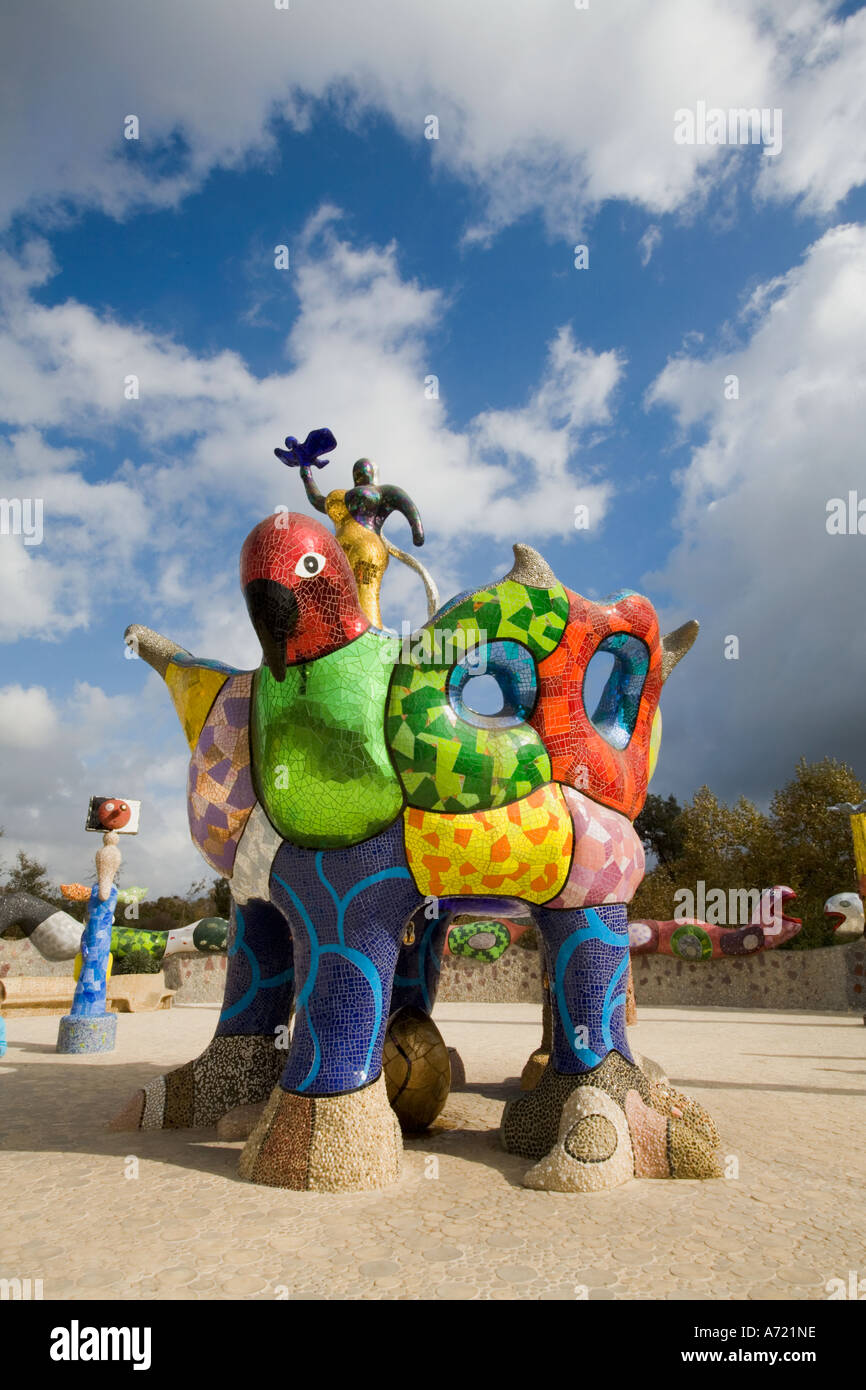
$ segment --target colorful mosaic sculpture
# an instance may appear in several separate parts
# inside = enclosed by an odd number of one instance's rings
[[[116,1015],[106,1010],[107,985],[112,969],[111,941],[118,890],[115,880],[121,861],[118,830],[111,828],[104,831],[102,844],[95,854],[97,880],[90,892],[86,920],[76,959],[76,987],[70,1013],[60,1018],[56,1050],[60,1053],[100,1052],[113,1050],[116,1036]],[[129,807],[123,802],[109,800],[104,803],[105,815],[101,817],[102,824],[123,826],[129,818]]]
[[[654,1089],[630,1051],[624,1022],[630,942],[626,906],[643,872],[643,850],[630,822],[642,806],[658,740],[657,705],[663,681],[695,639],[693,622],[662,640],[650,601],[626,590],[598,604],[564,588],[534,549],[518,545],[509,575],[446,604],[401,651],[359,599],[349,540],[303,515],[279,513],[258,524],[242,548],[241,584],[264,658],[252,674],[195,659],[159,634],[135,626],[128,632],[140,655],[166,678],[191,747],[190,824],[195,844],[230,880],[233,898],[226,994],[215,1038],[202,1056],[137,1093],[115,1123],[122,1128],[210,1124],[234,1107],[268,1100],[241,1156],[240,1174],[255,1182],[301,1189],[373,1188],[394,1180],[400,1167],[400,1129],[387,1095],[413,1094],[403,1118],[416,1125],[441,1102],[447,1075],[429,1014],[446,933],[455,911],[504,917],[529,910],[544,944],[553,1013],[551,1057],[537,1087],[509,1104],[501,1128],[504,1146],[535,1161],[526,1184],[571,1191],[611,1186],[635,1174],[704,1177],[718,1173],[713,1125],[695,1105]],[[373,475],[341,499],[353,523],[373,537],[394,496],[373,497]],[[499,715],[478,715],[464,697],[469,677],[483,669],[496,677],[504,699]],[[585,667],[598,649],[610,652],[615,663],[596,712],[582,705]],[[306,475],[334,438],[322,430],[287,449]],[[280,1046],[291,1011],[295,1025],[286,1053]],[[407,1057],[414,1069],[408,1080],[398,1074]],[[382,1072],[387,1034],[389,1086]]]

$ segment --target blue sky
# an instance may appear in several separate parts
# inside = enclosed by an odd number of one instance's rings
[[[725,8],[663,0],[652,17],[627,0],[589,16],[545,0],[530,15],[482,3],[469,18],[456,6],[388,5],[312,7],[299,0],[288,17],[260,11],[245,25],[240,4],[209,6],[209,45],[199,44],[194,15],[157,2],[142,16],[98,4],[81,20],[46,3],[11,8],[12,128],[0,156],[4,184],[2,494],[44,497],[45,536],[38,548],[0,536],[3,786],[4,849],[26,848],[67,878],[87,845],[78,829],[91,791],[142,797],[148,830],[129,851],[131,866],[153,889],[178,889],[200,871],[183,833],[183,742],[161,684],[122,654],[125,623],[142,620],[206,655],[256,664],[236,576],[237,550],[253,523],[279,502],[303,509],[300,485],[271,455],[284,436],[328,424],[340,443],[322,484],[343,486],[355,457],[367,454],[417,498],[429,531],[425,555],[445,595],[505,571],[512,540],[535,543],[567,585],[595,597],[627,585],[649,594],[669,625],[698,616],[702,639],[664,694],[665,737],[655,789],[686,797],[704,781],[730,800],[742,793],[764,802],[801,755],[846,757],[866,776],[861,710],[866,660],[861,614],[866,535],[827,537],[825,501],[866,483],[863,461],[866,252],[862,97],[866,17],[858,5],[739,3]],[[673,111],[697,102],[782,108],[784,148],[679,148],[672,142]],[[389,574],[387,619],[424,615],[415,581]],[[591,529],[573,530],[573,505],[591,499]],[[720,385],[729,370],[740,376],[741,399],[726,403]],[[39,69],[63,52],[63,69],[48,90]],[[141,400],[123,401],[123,377],[140,373]],[[139,112],[142,138],[123,141],[122,119]],[[723,637],[740,636],[740,660],[723,659]],[[424,140],[424,117],[439,112],[439,140]],[[290,270],[273,269],[275,245],[290,247]],[[439,376],[439,401],[424,400],[425,374]],[[573,268],[575,243],[589,246],[589,269]],[[51,14],[51,37],[40,50],[39,24]],[[398,518],[388,528],[398,545],[408,538]],[[44,93],[27,114],[28,89]]]

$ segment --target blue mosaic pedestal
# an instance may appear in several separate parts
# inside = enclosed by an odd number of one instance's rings
[[[68,1015],[61,1017],[56,1049],[58,1053],[73,1054],[107,1052],[114,1050],[116,1038],[117,1015],[112,1012],[93,1017]]]

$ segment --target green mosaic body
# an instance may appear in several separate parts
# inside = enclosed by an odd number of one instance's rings
[[[371,631],[326,657],[288,667],[284,681],[278,683],[264,665],[254,678],[251,725],[252,764],[257,793],[274,827],[289,842],[309,848],[334,848],[353,844],[375,835],[392,823],[403,807],[403,796],[384,739],[383,712],[395,653],[388,639]]]
[[[550,758],[539,735],[526,721],[504,727],[491,720],[484,728],[456,716],[447,685],[456,660],[475,647],[496,642],[518,641],[538,663],[558,646],[568,618],[568,598],[562,585],[549,589],[531,588],[509,579],[465,597],[439,613],[412,640],[408,659],[394,665],[385,726],[388,743],[409,804],[427,810],[454,813],[488,810],[520,799],[551,780]],[[453,659],[442,661],[445,649]]]
[[[162,959],[167,941],[167,932],[160,930],[151,930],[144,928],[119,927],[115,926],[112,931],[111,950],[116,963],[134,953],[145,952],[156,962]]]
[[[486,640],[516,640],[529,649],[537,661],[541,661],[558,646],[568,618],[569,604],[565,589],[560,583],[550,589],[529,587],[514,580],[503,580],[471,595],[437,615],[433,621],[438,630],[449,626],[462,631],[474,641],[483,640],[480,635],[486,632]]]

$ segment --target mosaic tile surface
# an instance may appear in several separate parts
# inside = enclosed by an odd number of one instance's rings
[[[285,918],[271,902],[252,901],[242,907],[233,902],[228,938],[226,983],[223,1005],[216,1031],[219,1036],[246,1034],[274,1035],[276,1028],[289,1022],[294,994],[294,971],[291,935]]]
[[[571,818],[560,786],[550,783],[518,801],[490,810],[461,815],[443,815],[409,807],[404,814],[407,856],[416,882],[422,894],[438,897],[497,894],[512,895],[537,903],[547,902],[561,891],[569,872],[573,843]]]
[[[647,598],[625,591],[599,605],[569,591],[569,615],[563,639],[554,652],[539,664],[538,677],[538,700],[530,721],[550,754],[552,776],[633,819],[643,806],[649,773],[649,751],[652,727],[662,685],[660,640],[656,613]],[[588,712],[583,705],[583,678],[590,660],[598,649],[610,651],[618,658],[596,711]]]
[[[194,749],[201,731],[218,693],[230,675],[237,674],[233,669],[212,663],[175,656],[168,664],[165,679],[190,748]]]
[[[270,874],[273,861],[282,839],[269,820],[261,804],[257,803],[250,814],[239,840],[235,857],[231,882],[232,898],[241,905],[255,898],[268,901],[270,892]]]
[[[383,1043],[390,1009],[391,987],[405,922],[418,903],[418,892],[411,878],[403,848],[400,821],[376,837],[346,849],[310,851],[286,843],[278,853],[273,867],[272,896],[292,927],[295,977],[295,1027],[281,1083],[283,1090],[313,1095],[332,1094],[365,1086],[380,1074]]]
[[[250,617],[262,647],[265,660],[275,680],[280,682],[288,665],[313,660],[341,648],[368,629],[369,621],[361,609],[349,562],[335,538],[318,522],[297,513],[278,513],[255,526],[243,545],[240,564],[241,582]]]
[[[383,712],[393,658],[392,645],[380,634],[370,630],[351,643],[316,660],[289,666],[279,682],[265,665],[258,670],[254,685],[252,739],[255,777],[262,802],[275,828],[291,843],[316,848],[330,848],[356,843],[377,834],[395,819],[403,806],[402,792],[384,741]]]
[[[625,1025],[626,984],[629,965],[629,943],[626,907],[621,903],[589,909],[555,910],[539,906],[532,913],[543,937],[550,968],[550,989],[554,1023],[552,1064],[559,1073],[575,1073],[595,1067],[613,1049],[632,1061]]]
[[[564,589],[534,589],[507,579],[445,607],[413,638],[409,661],[403,651],[392,675],[385,733],[410,806],[454,813],[498,807],[521,798],[550,780],[550,760],[541,738],[525,720],[535,698],[535,663],[554,649],[562,634],[568,609]],[[468,709],[461,696],[467,680],[484,669],[499,676],[506,704],[502,716],[478,716]]]
[[[189,822],[193,840],[208,863],[225,877],[230,877],[239,840],[256,800],[250,770],[249,718],[252,672],[243,672],[227,678],[221,687],[199,736],[190,763],[188,779]]]
[[[394,978],[391,1008],[392,1014],[402,1007],[415,1007],[431,1014],[436,997],[446,936],[454,914],[437,899],[431,899],[421,904],[412,914],[403,935]]]
[[[592,800],[586,795],[564,785],[562,791],[572,819],[574,842],[574,852],[566,882],[558,896],[549,903],[550,908],[568,908],[630,902],[644,874],[645,858],[642,844],[631,823],[626,817]]]

